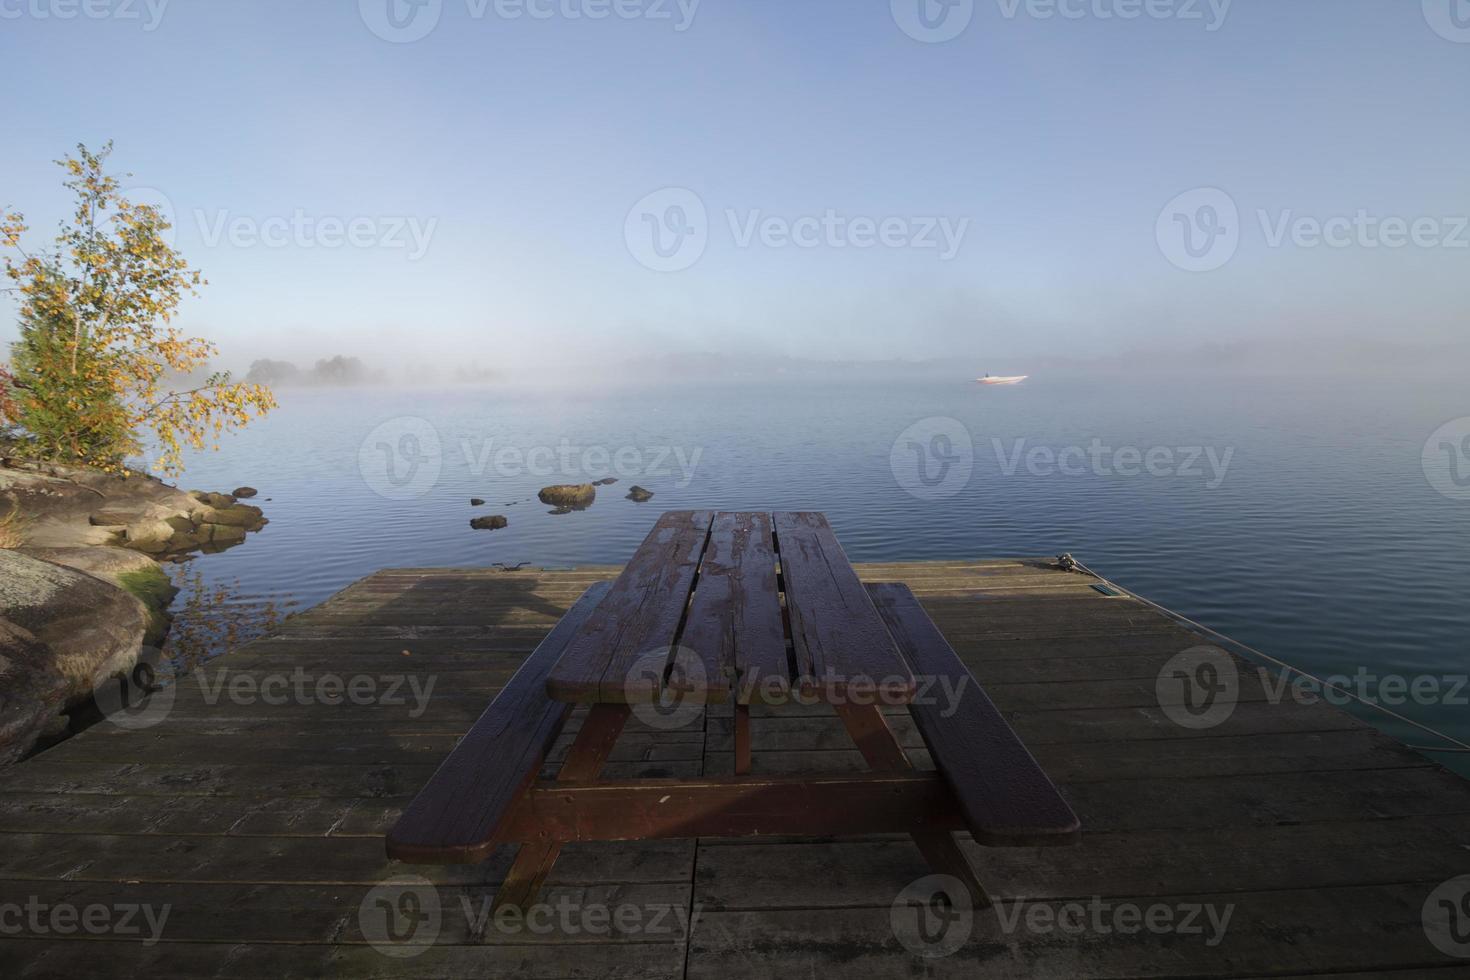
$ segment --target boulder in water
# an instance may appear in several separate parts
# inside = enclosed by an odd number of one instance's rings
[[[571,485],[556,485],[543,488],[537,495],[542,503],[559,508],[584,509],[591,506],[595,499],[596,487],[590,483]]]

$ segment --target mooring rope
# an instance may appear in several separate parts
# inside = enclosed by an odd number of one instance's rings
[[[1377,710],[1401,722],[1451,744],[1443,747],[1408,745],[1408,747],[1426,752],[1459,753],[1470,752],[1470,744],[1373,701],[1361,697],[1352,691],[1287,663],[1218,631],[1163,606],[1122,586],[1091,569],[1068,554],[1058,556],[1058,566],[1067,570],[1080,570],[1119,592],[1137,600],[1171,618],[1248,652],[1254,656],[1278,666],[1289,673],[1297,674],[1366,706]]]

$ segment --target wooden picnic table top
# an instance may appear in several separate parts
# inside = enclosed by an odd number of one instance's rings
[[[563,702],[625,704],[659,700],[669,683],[700,692],[709,703],[782,703],[799,697],[836,703],[907,703],[914,696],[915,680],[825,517],[815,512],[743,512],[675,511],[664,513],[591,616],[578,629],[545,683],[550,696]]]

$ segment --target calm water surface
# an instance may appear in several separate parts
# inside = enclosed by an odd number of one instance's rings
[[[606,393],[498,391],[284,391],[278,412],[223,444],[223,452],[192,457],[183,485],[222,490],[253,484],[272,523],[243,546],[192,565],[207,582],[238,587],[237,603],[312,604],[381,567],[615,563],[626,560],[663,509],[811,509],[826,512],[853,561],[1053,555],[1065,551],[1134,591],[1311,672],[1455,676],[1470,670],[1470,501],[1450,499],[1431,488],[1420,461],[1425,440],[1441,423],[1470,414],[1470,394],[1461,383],[1261,380],[1036,380],[1010,388],[984,388],[967,382],[689,387]],[[534,499],[540,486],[618,475],[590,510],[555,516]],[[1407,705],[1400,710],[1470,741],[1470,710],[1455,704]],[[498,512],[510,518],[503,531],[472,531],[468,519]],[[633,482],[657,494],[642,506],[623,498]],[[1418,744],[1430,739],[1387,723],[1385,729]],[[1067,450],[1064,473],[1048,458]],[[932,488],[916,478],[920,459]]]

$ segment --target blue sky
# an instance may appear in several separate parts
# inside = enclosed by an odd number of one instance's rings
[[[670,349],[797,357],[950,358],[1007,371],[1029,358],[1248,340],[1361,338],[1426,344],[1465,336],[1470,206],[1470,1],[1446,0],[1032,0],[922,1],[943,42],[915,38],[914,0],[444,0],[420,8],[395,0],[0,0],[0,71],[7,89],[0,197],[48,234],[66,203],[52,161],[78,142],[116,141],[114,160],[143,198],[168,203],[182,249],[212,284],[183,310],[184,324],[220,342],[227,362],[356,352],[381,364],[596,360]],[[1209,255],[1194,259],[1168,236],[1188,230]],[[389,41],[388,3],[417,40]],[[1338,247],[1314,240],[1312,226],[1336,223]],[[1220,238],[1219,191],[1237,212]],[[1418,240],[1392,248],[1397,218]],[[649,251],[655,228],[672,258]]]

